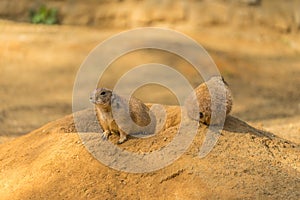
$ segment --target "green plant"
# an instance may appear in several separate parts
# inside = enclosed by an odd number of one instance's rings
[[[39,8],[40,9],[35,10],[31,10],[30,13],[30,21],[35,24],[49,24],[47,25],[57,24],[58,22],[57,14],[58,10],[54,8],[48,8],[44,5]]]

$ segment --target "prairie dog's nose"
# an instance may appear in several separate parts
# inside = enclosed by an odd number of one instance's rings
[[[89,100],[90,102],[95,103],[95,95],[93,91],[90,95]]]

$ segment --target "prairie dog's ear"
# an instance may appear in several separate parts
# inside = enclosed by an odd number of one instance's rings
[[[210,119],[211,121],[210,116],[206,116],[205,119],[205,124],[208,125],[210,124]]]

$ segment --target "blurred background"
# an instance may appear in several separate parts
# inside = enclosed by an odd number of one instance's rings
[[[1,143],[29,132],[48,122],[72,113],[72,90],[77,71],[89,52],[101,42],[115,34],[132,28],[153,26],[170,28],[181,32],[193,38],[203,46],[214,60],[233,92],[234,102],[233,115],[254,125],[295,142],[300,142],[300,16],[300,0],[283,1],[279,0],[124,0],[51,0],[47,1],[23,0],[0,0],[0,139]],[[175,68],[187,76],[194,87],[201,83],[188,63],[175,55],[152,50],[134,52],[124,56],[112,63],[100,83],[107,87],[112,87],[117,79],[124,73],[135,66],[152,62],[161,63]],[[176,97],[167,89],[156,85],[142,87],[136,92],[136,96],[147,102],[167,104],[176,104]]]

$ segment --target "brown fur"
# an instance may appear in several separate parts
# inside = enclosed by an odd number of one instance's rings
[[[131,97],[129,101],[129,112],[127,109],[128,100],[125,98],[114,93],[110,90],[105,88],[99,88],[94,90],[90,97],[90,101],[96,105],[97,115],[101,126],[103,130],[103,138],[106,140],[111,133],[120,133],[120,138],[118,143],[123,143],[127,139],[127,135],[140,132],[144,132],[143,127],[147,127],[151,122],[153,118],[148,107],[141,101],[137,98]],[[113,116],[112,108],[117,109],[113,111],[118,115],[118,123],[126,127],[126,130],[129,130],[128,133],[121,129],[117,124]],[[129,122],[128,112],[133,122],[137,125],[141,128],[132,127]],[[153,132],[155,131],[152,129],[146,131]]]
[[[195,90],[196,97],[198,102],[199,108],[198,113],[195,104],[195,100],[192,95],[188,97],[185,103],[185,106],[187,110],[189,117],[193,119],[199,119],[200,122],[208,125],[212,123],[213,124],[221,124],[223,119],[229,114],[232,108],[232,97],[231,92],[227,84],[221,76],[213,76],[206,82],[199,85]],[[212,93],[215,98],[215,106],[216,107],[212,108],[211,96],[210,92]],[[216,114],[214,117],[214,122],[211,121],[212,115],[212,111],[214,109]],[[225,95],[225,100],[222,94],[223,91]],[[209,91],[208,86],[212,90]],[[221,110],[225,108],[227,110]]]

